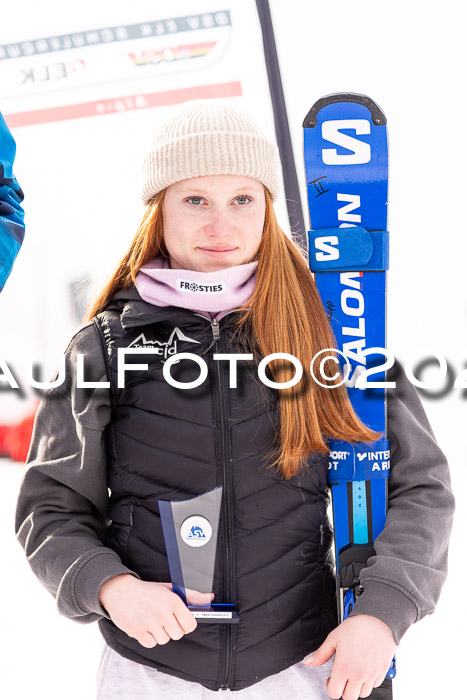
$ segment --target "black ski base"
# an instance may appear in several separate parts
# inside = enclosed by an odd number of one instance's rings
[[[392,680],[386,678],[379,687],[374,689],[370,696],[369,695],[370,700],[392,700],[393,696],[392,689]]]
[[[386,678],[381,685],[373,690],[369,697],[368,695],[369,700],[393,700],[392,685],[392,680]]]

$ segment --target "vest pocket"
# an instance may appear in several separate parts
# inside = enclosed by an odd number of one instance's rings
[[[322,602],[322,610],[332,610],[331,615],[335,617],[335,595],[336,577],[333,548],[333,529],[327,515],[327,511],[324,502],[320,507],[321,519],[319,531],[318,554],[318,561],[320,569],[320,584],[321,592],[320,599]]]
[[[319,530],[318,553],[318,562],[332,561],[332,556],[331,549],[333,541],[333,530],[329,521],[324,504],[323,503],[320,507],[321,520]]]
[[[120,557],[125,565],[126,562],[128,543],[133,523],[134,502],[125,504],[120,504],[117,514],[113,518],[111,512],[112,521],[107,530],[106,537],[106,546],[114,550]]]

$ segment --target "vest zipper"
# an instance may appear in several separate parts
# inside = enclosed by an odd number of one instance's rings
[[[223,567],[224,578],[223,592],[226,597],[225,602],[233,602],[234,589],[232,553],[233,517],[232,490],[232,474],[228,464],[229,450],[229,436],[226,430],[226,415],[222,377],[219,362],[215,362],[216,366],[218,389],[217,395],[218,403],[218,423],[220,430],[220,453],[222,460],[223,488],[225,521],[225,541]],[[226,647],[225,659],[220,689],[225,690],[230,689],[232,672],[234,624],[221,625],[221,632],[224,636]],[[203,355],[215,345],[215,353],[219,350],[218,345],[220,338],[220,325],[218,320],[209,318],[198,312],[193,313],[205,319],[210,323],[213,336],[213,340]],[[227,312],[226,316],[235,310]]]
[[[220,339],[220,328],[219,323],[217,319],[213,319],[211,323],[212,330],[213,334],[213,337],[216,342]]]
[[[216,366],[218,386],[218,396],[220,440],[220,453],[222,460],[222,466],[225,522],[224,520],[225,536],[224,550],[225,554],[223,563],[224,573],[224,581],[223,590],[226,597],[225,602],[234,602],[232,598],[234,585],[233,580],[232,545],[233,529],[232,478],[232,474],[229,468],[229,435],[226,426],[227,420],[220,363],[216,361]],[[221,690],[228,690],[231,683],[234,625],[223,625],[226,647],[225,660],[221,684]],[[211,324],[216,353],[218,350],[218,343],[220,339],[220,327],[217,319],[212,319]]]

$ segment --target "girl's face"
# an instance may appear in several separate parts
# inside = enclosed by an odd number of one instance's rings
[[[192,178],[177,182],[167,188],[163,204],[164,238],[172,269],[185,269],[195,271],[210,272],[249,262],[259,246],[262,234],[265,215],[265,195],[262,183],[246,176],[228,175],[210,175]]]

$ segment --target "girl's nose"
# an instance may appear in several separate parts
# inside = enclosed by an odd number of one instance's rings
[[[209,221],[205,226],[205,231],[206,235],[215,236],[226,236],[232,233],[233,227],[226,214],[218,212],[213,213],[213,214]]]

